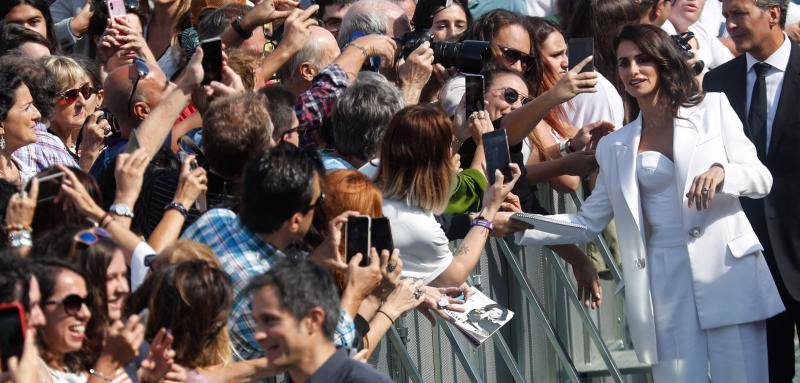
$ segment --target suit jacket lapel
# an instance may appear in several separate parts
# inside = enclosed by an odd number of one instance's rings
[[[800,47],[792,43],[791,48],[790,59],[785,74],[781,94],[772,127],[769,149],[767,156],[767,163],[772,156],[780,142],[780,136],[788,129],[792,128],[790,125],[796,121],[797,111],[798,105],[797,101],[800,96]]]
[[[642,231],[641,213],[639,193],[635,170],[637,161],[636,158],[641,135],[641,112],[638,118],[632,122],[631,128],[627,137],[623,138],[616,148],[618,172],[620,185],[624,199],[637,226]]]

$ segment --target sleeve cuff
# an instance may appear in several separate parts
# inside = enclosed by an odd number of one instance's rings
[[[145,257],[152,254],[156,254],[156,251],[144,241],[141,241],[136,247],[133,252],[131,259],[131,291],[135,291],[143,282],[149,270],[144,263]]]

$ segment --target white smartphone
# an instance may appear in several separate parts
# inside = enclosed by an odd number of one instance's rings
[[[110,18],[124,17],[127,14],[124,0],[106,0],[106,4],[108,9],[108,11]]]

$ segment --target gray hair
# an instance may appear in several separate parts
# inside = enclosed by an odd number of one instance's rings
[[[780,25],[781,29],[785,28],[787,14],[788,10],[789,0],[755,0],[756,5],[764,10],[773,7],[779,7],[781,12]]]
[[[383,75],[373,72],[360,72],[355,84],[347,88],[338,99],[332,115],[334,146],[340,154],[353,156],[363,161],[367,161],[376,155],[381,140],[394,114],[405,106],[403,96],[399,89],[391,84]]]
[[[312,36],[300,51],[299,51],[287,62],[278,70],[277,74],[281,79],[286,80],[297,75],[297,71],[303,62],[308,62],[316,66],[321,70],[320,56],[323,54],[323,48],[317,39]]]
[[[355,3],[349,8],[342,21],[337,39],[338,46],[343,49],[346,44],[350,42],[353,32],[358,31],[362,32],[366,35],[373,34],[386,34],[388,29],[388,19],[385,10],[388,6],[394,6],[394,4],[386,0],[360,0]]]

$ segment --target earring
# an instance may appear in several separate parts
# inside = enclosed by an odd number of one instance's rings
[[[4,135],[0,134],[0,150],[5,150],[6,146],[6,141],[5,143]]]

